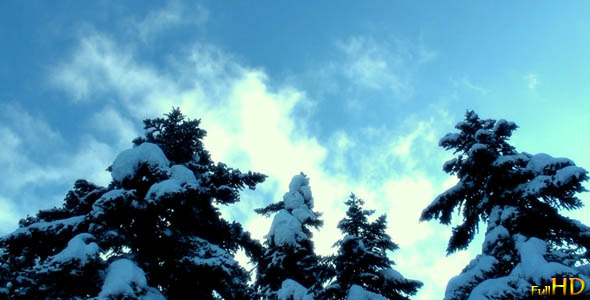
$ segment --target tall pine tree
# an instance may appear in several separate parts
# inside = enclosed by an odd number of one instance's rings
[[[302,299],[306,294],[313,294],[319,287],[322,270],[320,257],[315,254],[310,228],[319,228],[322,224],[319,213],[313,211],[314,201],[309,184],[309,179],[302,173],[293,177],[289,185],[289,191],[284,194],[283,200],[269,205],[265,208],[257,209],[256,212],[267,216],[276,212],[271,227],[265,242],[266,249],[257,266],[257,278],[256,283],[261,299],[287,299],[297,292]]]
[[[587,264],[590,257],[590,228],[559,213],[560,209],[572,210],[581,207],[583,202],[575,195],[585,190],[581,183],[588,179],[586,170],[577,166],[568,158],[554,158],[546,154],[533,155],[518,151],[507,142],[512,133],[517,127],[514,123],[503,120],[481,119],[472,111],[468,111],[464,119],[455,126],[460,132],[446,134],[438,144],[448,150],[453,150],[457,156],[443,164],[443,170],[459,179],[457,184],[438,196],[422,213],[421,220],[437,219],[444,224],[450,224],[453,211],[457,208],[463,216],[462,222],[454,228],[447,249],[448,254],[467,247],[478,230],[480,222],[487,222],[487,228],[481,254],[472,260],[462,273],[449,281],[444,300],[525,299],[531,295],[532,286],[542,286],[551,284],[551,278],[580,277],[590,283],[590,269]]]
[[[39,212],[36,216],[22,219],[16,231],[0,239],[0,298],[9,299],[154,299],[212,299],[220,297],[227,299],[253,299],[253,291],[247,284],[249,275],[232,257],[240,247],[254,259],[262,254],[262,246],[245,232],[240,224],[222,219],[217,206],[239,202],[239,191],[246,187],[252,189],[266,177],[260,173],[243,173],[222,163],[214,164],[201,142],[206,132],[199,127],[199,120],[186,119],[177,108],[164,117],[144,120],[146,136],[134,140],[134,147],[120,153],[109,168],[113,179],[107,188],[99,187],[84,180],[78,180],[66,197],[63,206]]]
[[[345,237],[334,245],[338,247],[338,254],[332,259],[336,275],[334,281],[328,286],[323,294],[325,299],[409,299],[408,296],[414,295],[422,285],[421,281],[407,279],[391,267],[395,264],[387,255],[389,251],[393,252],[399,248],[386,232],[386,216],[382,215],[370,223],[368,219],[375,211],[363,209],[364,201],[352,194],[345,203],[348,207],[345,218],[338,223],[338,228],[344,233]]]

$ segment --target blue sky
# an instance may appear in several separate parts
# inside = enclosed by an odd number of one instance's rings
[[[415,299],[440,299],[449,278],[457,274],[481,248],[481,236],[466,250],[446,257],[444,251],[451,229],[434,223],[418,223],[419,213],[433,198],[456,182],[441,170],[442,163],[452,155],[437,147],[438,140],[461,119],[466,109],[473,109],[483,118],[504,118],[520,125],[511,142],[521,151],[569,157],[582,167],[590,168],[588,129],[590,61],[589,3],[578,1],[559,2],[539,1],[495,2],[375,1],[368,5],[355,1],[309,3],[268,1],[140,2],[97,1],[93,3],[74,1],[23,4],[17,1],[0,3],[0,145],[0,235],[14,230],[19,218],[59,204],[76,178],[85,178],[106,186],[111,176],[105,170],[120,151],[130,147],[130,141],[142,132],[141,119],[159,116],[178,105],[191,118],[201,118],[208,135],[205,142],[214,159],[245,170],[257,170],[270,176],[255,192],[245,192],[242,203],[224,210],[226,217],[242,221],[257,239],[265,236],[271,220],[252,217],[251,210],[281,198],[292,176],[302,171],[309,175],[317,210],[324,213],[325,229],[314,234],[318,253],[327,254],[339,234],[334,225],[344,214],[343,200],[353,191],[380,213],[388,213],[390,235],[402,247],[392,256],[403,275],[421,280],[426,284]],[[566,213],[590,225],[589,208]]]

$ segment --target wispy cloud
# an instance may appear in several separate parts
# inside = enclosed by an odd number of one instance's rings
[[[315,233],[316,249],[320,254],[333,253],[332,245],[341,235],[335,224],[344,216],[344,202],[350,192],[355,192],[380,213],[388,212],[391,236],[406,249],[404,253],[409,261],[424,255],[423,245],[434,230],[430,223],[418,224],[419,211],[441,189],[442,181],[427,175],[423,170],[428,161],[436,161],[442,154],[432,150],[441,120],[407,120],[406,126],[396,132],[383,128],[366,128],[366,135],[373,138],[363,140],[344,131],[334,134],[328,144],[320,144],[293,115],[296,106],[307,101],[305,92],[288,85],[270,87],[266,72],[239,63],[229,54],[211,44],[195,42],[180,51],[165,71],[140,57],[136,50],[141,40],[118,42],[98,31],[81,37],[75,50],[52,70],[51,83],[66,93],[75,101],[101,101],[105,108],[91,118],[90,124],[99,134],[117,136],[116,141],[109,140],[109,146],[101,146],[104,139],[88,136],[90,148],[78,149],[77,158],[94,161],[95,165],[86,165],[88,172],[105,175],[104,169],[112,160],[125,139],[136,133],[133,124],[144,118],[159,116],[175,105],[191,118],[202,118],[202,126],[208,133],[204,143],[215,159],[244,170],[249,169],[265,173],[270,177],[255,193],[245,192],[241,202],[222,211],[227,217],[241,221],[254,237],[261,239],[268,232],[270,219],[254,216],[251,210],[282,198],[292,176],[304,170],[309,176],[317,210],[324,213],[325,228]],[[414,75],[419,66],[435,58],[436,53],[407,42],[391,41],[386,46],[369,38],[353,37],[337,45],[345,59],[341,64],[331,63],[330,72],[342,74],[359,89],[388,91],[402,98],[412,95]],[[413,272],[431,273],[432,261],[416,268]],[[98,160],[87,157],[95,148],[100,154]],[[431,258],[444,258],[444,251],[440,251]],[[404,270],[409,270],[409,265],[400,263]]]
[[[524,78],[527,84],[528,89],[534,91],[535,91],[538,84],[539,84],[538,75],[534,73],[529,73],[524,76]]]
[[[342,61],[332,63],[329,68],[338,73],[342,73],[350,83],[358,87],[375,90],[390,90],[396,97],[409,98],[413,92],[413,83],[415,72],[419,66],[432,60],[438,56],[436,52],[427,48],[421,43],[417,44],[402,39],[376,40],[368,36],[353,36],[336,43],[337,48],[343,56]]]
[[[116,91],[119,97],[126,101],[133,101],[133,98],[141,98],[151,91],[158,91],[163,94],[176,92],[170,90],[175,87],[171,79],[164,75],[159,74],[150,66],[138,65],[129,54],[131,50],[122,48],[111,39],[100,34],[92,34],[81,38],[77,49],[70,58],[54,69],[49,78],[51,83],[69,93],[74,101],[87,101],[106,92]]]
[[[142,18],[136,19],[130,21],[132,28],[136,30],[140,38],[143,42],[147,42],[158,36],[160,34],[165,31],[179,26],[186,25],[202,26],[209,20],[209,11],[203,6],[197,3],[193,3],[192,5],[187,5],[183,2],[177,1],[169,1],[164,9],[150,11],[149,13]]]
[[[351,191],[367,197],[368,201],[374,204],[390,196],[391,191],[405,183],[387,179],[400,173],[386,173],[376,181],[367,176],[357,178],[325,172],[326,153],[341,155],[337,162],[344,172],[347,158],[355,159],[353,152],[358,142],[343,133],[333,139],[334,143],[327,148],[299,127],[292,115],[295,105],[305,100],[305,93],[288,86],[269,88],[265,74],[258,70],[239,65],[228,55],[211,45],[195,44],[185,51],[186,57],[177,57],[178,62],[170,73],[164,73],[135,54],[132,47],[118,44],[102,35],[81,38],[80,44],[72,56],[55,69],[55,74],[70,74],[82,81],[92,82],[96,78],[102,78],[102,86],[91,87],[84,91],[88,100],[93,100],[106,91],[116,95],[124,112],[117,112],[109,107],[95,116],[92,122],[98,127],[102,117],[115,121],[109,122],[113,128],[105,127],[104,132],[116,132],[116,127],[129,128],[128,122],[120,120],[123,113],[137,119],[156,116],[177,105],[192,118],[203,118],[203,127],[209,132],[205,142],[214,159],[226,162],[242,169],[253,169],[270,175],[269,181],[259,188],[274,200],[282,198],[291,177],[301,171],[309,174],[318,210],[333,213],[325,214],[325,228],[317,234],[317,250],[325,254],[330,253],[332,244],[339,235],[336,224],[344,212],[343,202]],[[396,157],[407,167],[411,168],[415,158],[411,158],[418,140],[432,142],[431,123],[420,123],[406,136],[394,139],[392,133],[379,132],[380,138],[391,141],[379,148],[370,149],[372,157],[360,157],[365,165],[361,171],[365,174],[375,171],[374,167],[390,165],[387,160]],[[266,204],[258,201],[243,201],[224,212],[235,218],[242,217],[245,212]],[[255,237],[262,238],[268,229],[268,222],[253,217],[249,214],[245,224]],[[62,81],[54,81],[56,87],[66,90],[74,99],[80,94],[76,85],[69,85]],[[414,211],[407,216],[417,224],[418,213]],[[416,177],[416,182],[425,183],[426,178]],[[381,206],[384,212],[392,208],[386,204]],[[170,78],[182,78],[178,82]],[[396,209],[405,209],[403,204]]]
[[[122,119],[121,115],[129,115],[136,121],[149,117],[159,116],[174,106],[178,106],[191,118],[203,118],[202,125],[208,132],[205,143],[215,159],[243,169],[253,169],[270,175],[270,181],[262,186],[262,190],[273,188],[273,199],[280,198],[291,177],[301,171],[308,173],[313,181],[322,179],[319,167],[325,156],[325,149],[299,129],[291,116],[294,105],[303,99],[304,94],[293,88],[287,87],[269,89],[265,74],[255,69],[244,67],[234,62],[231,57],[212,45],[196,43],[183,51],[185,57],[177,57],[177,63],[173,65],[172,74],[163,72],[137,56],[132,47],[118,44],[104,35],[97,34],[92,36],[82,37],[79,45],[70,58],[54,68],[54,78],[64,78],[63,73],[76,78],[81,82],[92,82],[100,78],[101,86],[86,85],[71,85],[65,80],[53,80],[54,85],[70,94],[73,99],[79,99],[83,94],[87,101],[94,101],[105,93],[114,94],[119,101],[96,115],[91,122],[96,128],[101,127],[101,121],[108,122],[109,126],[102,126],[102,132],[114,133],[119,126],[126,130],[116,133],[122,140],[133,133],[127,120]],[[251,228],[260,239],[267,229]],[[266,203],[259,202],[250,208],[262,206]],[[124,109],[118,112],[113,109],[114,105]]]
[[[473,83],[471,79],[469,77],[463,76],[464,77],[456,78],[452,78],[451,81],[454,87],[457,88],[464,88],[468,90],[473,91],[481,95],[486,95],[490,93],[490,90],[485,88],[480,85]]]
[[[102,136],[108,138],[109,142],[113,142],[117,150],[121,150],[129,147],[133,139],[139,136],[139,132],[136,128],[141,128],[141,124],[134,124],[134,120],[125,117],[111,105],[109,105],[104,107],[101,111],[95,113],[90,119],[90,125]]]
[[[0,175],[3,179],[0,183],[0,225],[0,235],[7,233],[15,228],[18,220],[28,214],[33,214],[39,209],[44,209],[57,205],[77,178],[85,178],[99,184],[107,184],[109,174],[104,170],[114,155],[111,147],[89,136],[81,138],[79,146],[68,141],[41,116],[31,114],[25,108],[13,103],[5,103],[0,110],[0,143],[4,147],[0,153]]]

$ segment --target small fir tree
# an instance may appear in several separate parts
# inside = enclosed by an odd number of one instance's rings
[[[369,222],[368,217],[372,215],[375,211],[363,209],[364,201],[352,194],[345,203],[348,207],[345,218],[338,223],[338,227],[345,236],[334,245],[338,247],[338,254],[332,259],[336,275],[334,281],[326,289],[323,296],[327,299],[408,299],[409,295],[414,295],[422,285],[421,281],[406,279],[398,272],[392,268],[394,262],[387,256],[388,252],[393,252],[399,248],[386,232],[386,216],[382,215],[373,222]]]
[[[266,237],[265,243],[266,248],[261,260],[257,263],[257,278],[256,283],[261,299],[289,299],[295,291],[299,291],[300,297],[309,294],[308,299],[319,287],[322,269],[320,257],[315,254],[310,228],[319,228],[322,224],[319,213],[313,211],[314,201],[309,184],[309,179],[302,173],[293,177],[289,185],[289,191],[284,194],[283,200],[269,205],[267,207],[255,210],[257,213],[267,216],[276,212],[270,230]]]

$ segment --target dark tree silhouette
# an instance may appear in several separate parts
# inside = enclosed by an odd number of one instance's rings
[[[309,180],[305,174],[295,175],[289,185],[289,191],[284,194],[283,200],[271,204],[264,208],[256,209],[257,213],[268,216],[272,213],[276,213],[265,243],[266,249],[257,267],[257,276],[256,285],[261,299],[274,299],[286,297],[288,286],[304,290],[312,295],[320,286],[323,267],[320,257],[315,254],[310,228],[319,228],[322,224],[319,213],[313,211],[314,201],[309,184]]]
[[[409,299],[409,295],[414,295],[423,284],[419,281],[408,279],[392,268],[394,262],[386,255],[398,249],[398,245],[394,243],[386,232],[386,215],[381,215],[374,222],[369,222],[368,217],[372,215],[375,211],[363,209],[364,201],[352,194],[345,203],[348,207],[345,218],[338,223],[338,228],[344,233],[345,237],[334,245],[338,247],[338,254],[332,259],[335,271],[335,280],[326,289],[323,296],[327,299],[355,299],[353,295],[369,295],[373,293],[387,299]]]
[[[577,166],[568,158],[554,158],[546,154],[533,155],[518,151],[507,142],[517,125],[504,120],[480,119],[474,111],[468,111],[464,119],[455,126],[460,132],[446,134],[440,141],[440,146],[453,151],[456,157],[444,163],[443,170],[459,179],[457,184],[441,194],[422,212],[421,220],[437,219],[444,224],[450,224],[453,210],[458,209],[462,215],[462,222],[454,228],[447,249],[448,254],[467,247],[477,232],[480,222],[487,222],[487,229],[482,251],[458,276],[448,282],[445,300],[474,299],[523,299],[531,294],[531,285],[543,285],[553,277],[572,276],[590,278],[590,269],[587,264],[590,257],[590,228],[559,213],[559,209],[571,210],[581,207],[583,202],[575,195],[585,190],[581,183],[588,179],[586,170]]]
[[[66,197],[63,206],[39,212],[36,216],[23,219],[16,231],[0,239],[0,298],[9,299],[146,299],[213,299],[219,295],[226,299],[253,299],[253,291],[247,284],[249,275],[232,257],[240,247],[253,259],[257,261],[262,253],[262,245],[243,230],[240,224],[223,220],[216,205],[228,205],[239,201],[239,192],[246,187],[253,189],[266,178],[263,174],[249,172],[243,173],[222,163],[214,164],[201,142],[206,132],[199,127],[199,120],[187,120],[178,109],[174,109],[163,118],[144,120],[146,136],[133,140],[134,147],[120,153],[110,167],[113,180],[107,188],[99,187],[84,180],[78,180]]]

